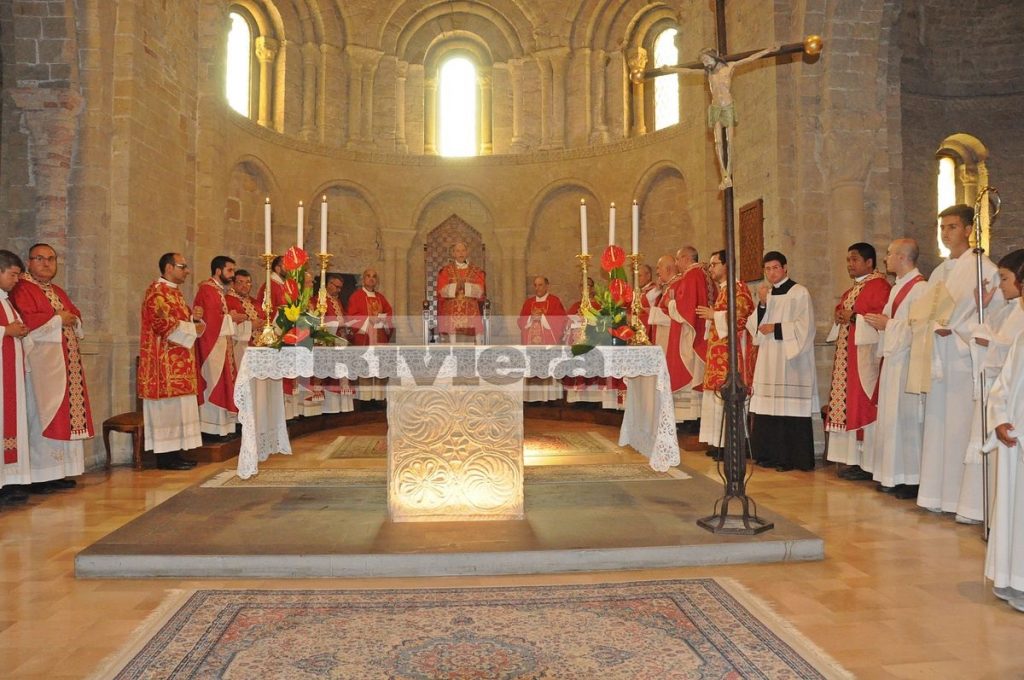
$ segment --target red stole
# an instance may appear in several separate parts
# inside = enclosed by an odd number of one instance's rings
[[[3,405],[3,464],[12,464],[18,462],[17,436],[17,412],[18,406],[17,395],[18,365],[16,356],[18,339],[5,333],[0,341],[0,355],[2,359],[3,382],[2,387],[4,396]],[[8,314],[5,305],[0,304],[0,324],[5,326],[20,319],[11,306],[13,317]]]

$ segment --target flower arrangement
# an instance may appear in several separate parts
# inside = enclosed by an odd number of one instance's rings
[[[278,308],[275,323],[282,332],[276,347],[289,346],[301,346],[311,350],[314,344],[335,345],[335,336],[320,327],[321,319],[309,310],[312,296],[312,286],[306,283],[308,255],[302,248],[292,245],[282,257],[282,267],[284,271],[284,290],[285,304]]]
[[[572,351],[574,355],[580,355],[599,345],[624,345],[635,335],[628,322],[628,306],[632,303],[633,291],[632,286],[628,283],[624,266],[626,255],[621,246],[609,245],[601,255],[601,267],[608,277],[608,285],[602,288],[598,287],[594,294],[597,307],[583,313],[585,323],[583,341],[573,345]]]

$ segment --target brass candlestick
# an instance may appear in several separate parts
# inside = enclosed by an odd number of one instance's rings
[[[583,325],[577,330],[573,339],[573,344],[580,344],[584,342],[586,337],[587,315],[593,313],[593,307],[590,300],[591,294],[588,279],[588,265],[591,255],[587,253],[582,253],[576,256],[580,263],[582,274],[582,283],[581,287],[582,295],[579,310],[580,315],[583,319]]]
[[[629,340],[629,344],[634,345],[650,345],[651,343],[646,333],[645,326],[641,317],[643,308],[640,298],[642,292],[639,285],[639,269],[642,256],[640,253],[633,253],[629,256],[631,260],[633,272],[633,293],[630,314],[630,326],[634,333],[633,337]]]
[[[317,256],[320,262],[320,285],[316,309],[316,315],[323,319],[326,313],[327,309],[326,278],[326,273],[331,259],[333,255],[329,253],[318,253]]]
[[[263,327],[254,341],[254,345],[258,347],[270,347],[277,343],[278,339],[278,334],[276,326],[272,323],[272,313],[274,309],[271,301],[272,297],[271,292],[271,265],[276,256],[274,253],[265,253],[260,256],[264,261],[266,273],[266,282],[262,307],[265,317],[265,322]]]

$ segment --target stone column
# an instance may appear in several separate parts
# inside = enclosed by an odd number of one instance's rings
[[[10,88],[7,92],[18,111],[21,128],[27,130],[29,171],[35,182],[35,212],[36,222],[35,237],[37,241],[50,243],[59,254],[68,253],[68,192],[74,151],[78,133],[78,115],[83,110],[84,98],[73,90],[61,88]]]
[[[300,130],[300,137],[306,140],[311,140],[315,132],[316,100],[317,89],[316,82],[320,52],[318,46],[313,43],[305,43],[301,49],[303,61],[302,112],[302,124]]]
[[[606,91],[606,72],[605,68],[607,56],[603,50],[594,50],[592,58],[592,75],[593,87],[592,110],[592,126],[590,130],[590,143],[607,143],[609,139],[607,120]]]
[[[271,123],[271,105],[272,101],[271,70],[278,52],[278,43],[274,39],[261,36],[255,39],[255,55],[259,64],[258,86],[257,120],[258,124],[265,127],[269,127]]]
[[[536,54],[536,56],[541,78],[540,83],[541,149],[551,148],[551,85],[552,77],[550,60],[546,55]]]
[[[319,142],[324,142],[326,139],[327,117],[327,88],[328,66],[328,54],[330,46],[326,44],[322,44],[318,46],[319,60],[317,72],[318,76],[317,80],[316,97],[316,115],[315,119]]]
[[[284,133],[285,129],[285,108],[286,94],[285,90],[287,53],[288,41],[282,39],[279,43],[277,57],[274,62],[275,68],[275,75],[273,91],[274,99],[273,115],[274,121],[274,130],[280,133]]]
[[[374,102],[373,91],[376,71],[381,53],[367,54],[367,60],[363,63],[362,94],[362,125],[361,136],[364,142],[368,144],[374,140],[373,129],[373,106]]]
[[[362,109],[361,99],[362,95],[362,68],[351,52],[347,50],[348,82],[348,124],[347,128],[348,146],[358,145],[362,127],[361,117]]]
[[[511,148],[512,152],[519,152],[523,150],[524,145],[522,137],[522,118],[525,104],[523,100],[522,59],[509,59],[508,64],[512,94],[512,127]]]
[[[567,98],[566,75],[569,53],[568,48],[563,47],[551,50],[550,60],[552,73],[551,90],[551,146],[555,148],[564,148],[566,140],[566,106]]]
[[[480,136],[479,154],[484,155],[491,155],[493,151],[492,91],[492,72],[490,68],[481,68],[478,74],[478,92],[480,100],[480,118],[479,122]]]
[[[408,63],[404,61],[397,61],[396,70],[395,113],[396,118],[395,125],[395,138],[396,150],[400,153],[408,153],[408,145],[406,139],[406,129],[405,122],[406,118],[405,103],[405,88],[408,69]]]
[[[423,153],[426,155],[437,155],[436,140],[436,136],[437,80],[436,76],[424,78],[424,149]]]

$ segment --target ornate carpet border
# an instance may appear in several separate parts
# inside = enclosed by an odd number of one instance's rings
[[[133,632],[124,647],[104,661],[90,677],[98,679],[143,677],[146,662],[167,646],[197,612],[212,599],[228,597],[241,601],[251,598],[290,598],[339,596],[352,600],[351,605],[357,607],[369,601],[378,601],[382,598],[410,598],[417,603],[460,600],[476,602],[494,599],[496,604],[512,604],[507,595],[515,594],[530,602],[580,594],[592,597],[603,590],[613,597],[635,588],[637,596],[666,594],[673,588],[701,588],[729,615],[744,619],[746,628],[757,639],[771,645],[773,651],[797,677],[839,679],[844,680],[855,677],[829,655],[798,631],[769,605],[732,578],[711,577],[655,581],[632,581],[597,584],[399,589],[248,589],[170,590],[164,601]],[[767,677],[757,665],[736,673],[737,677]],[[690,616],[696,620],[704,619],[704,610],[698,610]],[[708,630],[716,629],[712,621]]]

